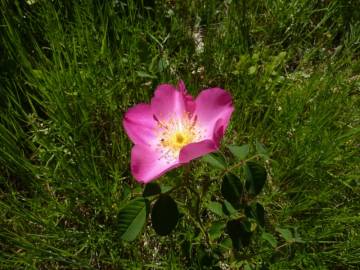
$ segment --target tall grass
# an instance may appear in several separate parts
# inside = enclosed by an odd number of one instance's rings
[[[283,269],[358,269],[360,264],[359,173],[359,158],[360,18],[357,1],[187,1],[174,2],[170,1],[1,1],[0,24],[0,240],[0,268],[67,269],[71,268],[124,269],[140,268],[161,269],[204,269],[208,268]],[[267,210],[268,228],[279,239],[276,248],[258,239],[241,257],[204,251],[196,231],[182,220],[171,237],[162,239],[149,229],[134,243],[121,242],[117,233],[117,215],[122,206],[143,188],[132,179],[129,169],[130,144],[121,125],[123,113],[133,104],[149,101],[156,86],[162,82],[175,83],[182,78],[193,95],[210,86],[220,86],[232,92],[236,108],[224,143],[249,143],[254,146],[257,139],[267,147],[272,160],[268,165],[270,178],[261,200]],[[295,235],[294,241],[286,241],[278,232],[278,228],[287,229]],[[204,177],[209,168],[201,165],[196,177]],[[216,174],[212,173],[214,189],[218,188]],[[171,182],[170,175],[161,180]],[[205,221],[210,226],[211,219]]]

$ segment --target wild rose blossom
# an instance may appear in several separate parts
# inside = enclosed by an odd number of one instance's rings
[[[230,94],[224,90],[219,88],[214,88],[203,90],[195,99],[187,93],[184,83],[180,81],[176,89],[173,85],[167,84],[161,84],[156,88],[154,96],[149,104],[142,103],[134,106],[127,111],[123,120],[123,125],[127,134],[133,143],[135,144],[131,152],[131,171],[134,177],[138,182],[147,183],[157,178],[170,170],[180,166],[194,159],[215,151],[219,148],[220,141],[227,127],[234,108],[232,104],[232,99]]]

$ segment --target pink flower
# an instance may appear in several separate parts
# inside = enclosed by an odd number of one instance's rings
[[[220,141],[227,127],[234,108],[232,104],[232,99],[230,94],[224,90],[219,88],[214,88],[203,90],[195,100],[192,96],[187,93],[184,83],[180,81],[177,88],[169,84],[162,84],[158,86],[152,99],[150,104],[139,104],[131,108],[127,111],[123,120],[123,125],[127,134],[134,144],[131,153],[131,170],[133,175],[138,182],[147,183],[157,178],[172,169],[180,166],[194,159],[215,151],[219,148]]]

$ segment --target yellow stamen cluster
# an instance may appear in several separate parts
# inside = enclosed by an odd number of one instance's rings
[[[188,144],[202,140],[204,132],[197,124],[197,117],[192,117],[188,114],[181,117],[175,116],[170,118],[166,121],[158,121],[157,135],[158,139],[157,149],[161,152],[161,158],[165,158],[168,163],[178,158],[181,149]]]

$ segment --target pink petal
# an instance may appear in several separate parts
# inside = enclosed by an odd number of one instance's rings
[[[182,94],[185,101],[186,110],[190,115],[190,116],[194,113],[196,105],[195,102],[194,98],[189,94],[188,94],[184,83],[181,79],[178,84],[178,88],[179,90]]]
[[[193,159],[197,158],[212,152],[216,151],[218,147],[217,146],[212,140],[205,140],[196,143],[192,143],[187,145],[182,148],[180,152],[179,159],[181,163],[186,163]]]
[[[147,146],[138,144],[133,146],[131,154],[131,170],[132,174],[138,182],[147,183],[159,177],[164,174],[168,171],[181,165],[178,161],[168,162],[163,158],[161,158],[160,153],[151,148]]]
[[[138,104],[127,111],[124,117],[123,121],[123,125],[127,134],[134,144],[139,144],[150,145],[156,139],[155,134],[156,122],[153,117],[151,106],[148,104]]]
[[[184,97],[182,93],[178,91],[175,87],[169,84],[160,84],[155,91],[154,96],[151,101],[151,106],[152,110],[156,117],[160,120],[166,120],[170,118],[178,117],[180,118],[184,116],[186,112],[186,106]]]
[[[195,114],[197,117],[198,122],[203,128],[207,130],[205,137],[206,139],[213,140],[218,145],[227,127],[234,108],[232,104],[232,99],[230,94],[224,90],[219,88],[213,88],[211,89],[203,90],[196,99],[196,105]]]
[[[217,146],[221,145],[220,144],[220,142],[224,134],[229,121],[229,120],[228,120],[221,119],[217,120],[214,127],[213,138],[213,139]]]

